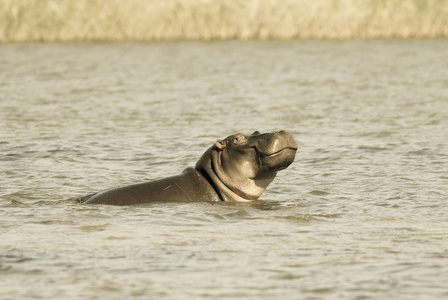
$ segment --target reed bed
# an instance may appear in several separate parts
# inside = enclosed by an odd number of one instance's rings
[[[191,40],[312,39],[330,39],[334,40],[357,39],[421,38],[448,38],[448,0],[442,0],[126,0],[0,0],[0,42],[69,41],[152,41]]]

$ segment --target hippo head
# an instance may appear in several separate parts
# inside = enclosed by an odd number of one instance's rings
[[[251,201],[256,200],[275,177],[278,171],[287,168],[294,160],[296,151],[298,146],[290,134],[285,131],[278,131],[267,133],[262,133],[255,131],[252,135],[248,136],[239,133],[216,141],[215,145],[210,148],[197,163],[196,167],[211,183],[223,201]]]

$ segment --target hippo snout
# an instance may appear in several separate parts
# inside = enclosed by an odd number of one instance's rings
[[[293,138],[287,131],[282,130],[280,131],[275,131],[265,134],[260,134],[257,139],[257,144],[256,142],[255,148],[262,154],[266,156],[273,155],[282,151],[286,149],[294,150],[294,151],[298,149],[298,145]]]

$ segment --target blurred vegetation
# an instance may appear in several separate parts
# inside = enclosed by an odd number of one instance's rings
[[[145,41],[166,40],[291,39],[335,39],[422,38],[448,38],[448,0],[125,0],[0,0],[0,42],[63,41]]]

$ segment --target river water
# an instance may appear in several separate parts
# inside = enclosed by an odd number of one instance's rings
[[[0,47],[0,299],[448,299],[448,40],[412,40],[407,41],[293,42],[199,42],[132,44],[13,44]],[[252,204],[192,203],[162,203],[123,207],[78,204],[76,198],[99,190],[176,175],[195,162],[215,140],[239,132],[249,134],[256,130],[264,131],[289,130],[299,145],[296,161],[287,169],[281,172],[257,202]]]

